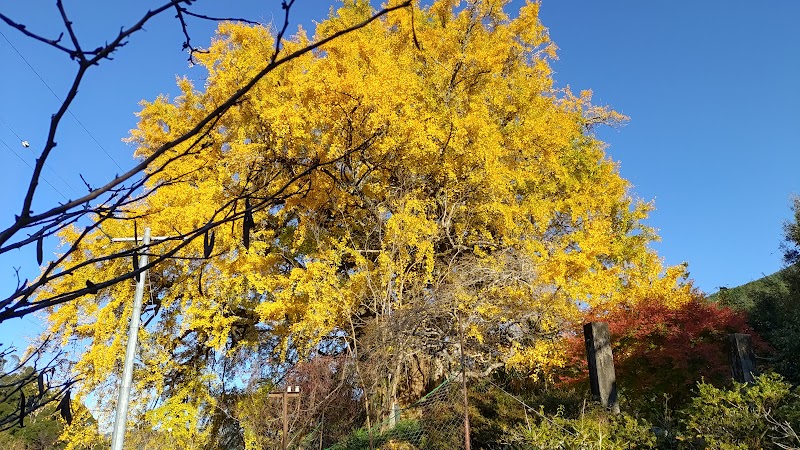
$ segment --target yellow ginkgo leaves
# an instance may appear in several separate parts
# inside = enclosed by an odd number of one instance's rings
[[[511,20],[498,1],[479,0],[467,2],[437,1],[428,7],[399,10],[272,71],[206,133],[202,146],[188,143],[157,160],[148,186],[153,192],[130,210],[158,234],[184,233],[225,215],[246,213],[217,228],[214,255],[204,260],[202,242],[194,242],[151,272],[152,319],[142,336],[142,354],[137,386],[141,418],[161,433],[178,420],[190,424],[176,437],[188,443],[206,438],[198,426],[211,408],[219,382],[246,379],[255,361],[267,357],[291,363],[313,356],[318,350],[355,356],[354,364],[370,364],[400,375],[409,367],[447,367],[457,363],[458,319],[467,331],[465,353],[475,370],[504,365],[538,375],[562,363],[557,343],[560,331],[579,320],[587,307],[608,307],[654,295],[679,304],[689,297],[680,268],[665,270],[648,245],[657,237],[642,221],[652,206],[630,199],[627,185],[590,131],[592,126],[624,119],[613,111],[591,105],[589,92],[577,97],[554,89],[549,63],[554,47],[538,18],[538,3],[529,3]],[[226,22],[200,61],[210,73],[202,88],[182,78],[180,97],[144,103],[138,128],[130,135],[140,157],[191,126],[264,66],[275,44],[266,28]],[[53,311],[50,327],[65,339],[78,334],[92,346],[119,349],[118,339],[107,331],[124,329],[131,311],[124,301],[131,287],[123,286]],[[365,1],[350,1],[316,28],[319,38],[366,19],[373,11]],[[90,349],[78,366],[95,371],[83,386],[87,393],[116,373],[120,356],[108,357]],[[376,399],[406,398],[414,383],[375,383]],[[284,45],[287,53],[310,42],[302,33]],[[113,272],[124,269],[113,262],[84,270]],[[84,251],[97,255],[105,251],[99,240]],[[120,220],[120,232],[131,225]]]

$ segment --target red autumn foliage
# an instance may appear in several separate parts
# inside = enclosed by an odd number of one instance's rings
[[[703,379],[708,383],[720,386],[729,382],[731,378],[728,351],[728,335],[732,333],[751,333],[756,354],[762,354],[769,351],[768,345],[749,327],[745,314],[707,301],[698,296],[694,300],[678,308],[669,308],[660,301],[647,301],[632,307],[623,307],[601,316],[589,314],[587,321],[608,321],[612,341],[617,381],[623,394],[643,398],[656,394],[666,393],[679,402],[688,399],[697,382]],[[566,383],[587,382],[588,376],[584,339],[575,336],[569,344],[573,366],[582,369],[562,378]]]

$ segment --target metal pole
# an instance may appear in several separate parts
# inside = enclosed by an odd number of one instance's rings
[[[132,377],[133,366],[136,350],[145,280],[147,271],[143,271],[140,275],[136,286],[134,302],[130,323],[130,327],[124,364],[121,388],[120,389],[116,411],[115,423],[112,438],[111,450],[122,450],[124,442]],[[144,235],[142,241],[143,246],[147,246],[150,242],[150,235],[151,231],[149,227],[144,229]],[[142,252],[139,258],[139,267],[145,267],[148,263],[148,256],[146,252]]]

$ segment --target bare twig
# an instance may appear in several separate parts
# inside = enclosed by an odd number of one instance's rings
[[[341,36],[361,28],[389,12],[407,7],[411,4],[410,0],[392,7],[385,8],[362,22],[342,30],[303,48],[280,57],[281,43],[289,24],[289,12],[294,0],[284,4],[285,16],[283,25],[277,35],[275,50],[266,66],[222,103],[200,120],[187,132],[154,150],[151,155],[129,170],[102,186],[88,189],[87,194],[37,214],[30,210],[45,162],[56,145],[55,138],[61,119],[77,95],[79,87],[87,70],[125,44],[128,37],[143,28],[144,24],[154,16],[171,8],[180,8],[181,13],[187,13],[180,5],[190,3],[184,0],[173,0],[147,13],[135,24],[121,32],[111,43],[92,51],[83,51],[77,43],[77,37],[60,2],[59,9],[75,48],[70,49],[56,41],[39,36],[37,40],[53,45],[79,61],[79,69],[61,106],[53,116],[45,145],[38,158],[20,212],[13,224],[0,232],[0,254],[32,244],[89,215],[95,215],[100,219],[80,232],[78,242],[109,218],[118,218],[114,213],[142,198],[133,196],[145,181],[172,162],[189,153],[183,153],[170,159],[160,167],[152,168],[152,164],[167,152],[192,139],[191,149],[200,144],[202,140],[228,110],[238,104],[257,83],[276,68],[320,47]],[[241,219],[243,212],[221,214],[231,210],[237,199],[235,198],[216,212],[208,223],[182,236],[183,241],[147,266],[126,274],[57,296],[40,298],[35,303],[29,300],[46,283],[75,272],[80,266],[54,271],[75,250],[76,244],[57,260],[49,264],[40,278],[32,283],[22,283],[10,296],[0,301],[0,322],[68,301],[133,277],[164,259],[172,257],[194,239],[222,224]],[[324,163],[316,162],[291,176],[289,182],[255,204],[253,208],[263,208],[280,201],[288,194],[287,188],[313,171],[335,161],[329,161]],[[126,251],[92,259],[88,264],[129,256]],[[124,184],[147,169],[152,171],[141,181],[125,188]],[[32,38],[37,38],[23,27],[0,14],[0,18]],[[26,237],[12,241],[22,230],[38,228]],[[91,206],[93,202],[105,196],[109,198],[99,205]],[[258,195],[257,191],[240,193],[247,196]]]

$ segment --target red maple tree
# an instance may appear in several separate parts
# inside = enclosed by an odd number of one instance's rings
[[[623,394],[644,399],[665,393],[679,403],[689,398],[697,382],[703,379],[708,383],[720,386],[729,382],[731,378],[728,345],[730,333],[746,333],[751,335],[756,354],[768,353],[770,347],[748,326],[746,314],[704,300],[698,293],[693,300],[677,308],[669,308],[659,298],[643,302],[633,306],[625,306],[606,313],[588,312],[586,321],[606,321],[609,325],[613,348],[617,381]],[[561,378],[562,382],[571,383],[586,382],[588,377],[584,340],[579,335],[570,339],[570,357],[573,362],[571,370]]]

